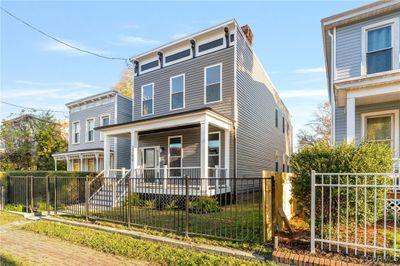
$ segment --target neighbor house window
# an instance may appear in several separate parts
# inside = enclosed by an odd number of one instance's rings
[[[185,89],[185,76],[184,74],[176,76],[170,78],[170,109],[173,110],[184,108],[185,103],[184,99]]]
[[[214,170],[216,166],[221,167],[220,162],[220,145],[221,141],[219,132],[214,132],[216,133],[209,133],[208,138],[208,167],[212,169],[209,169],[209,176],[211,177],[215,177],[216,173],[216,171]]]
[[[168,148],[168,164],[171,169],[170,170],[170,176],[181,176],[182,172],[181,173],[182,161],[182,136],[176,136],[172,137],[169,137],[168,140],[169,141]]]
[[[87,142],[91,142],[94,141],[94,119],[88,119],[86,122],[86,140]]]
[[[368,40],[367,43],[367,53],[366,57],[367,61],[367,74],[369,74],[391,70],[392,68],[392,56],[393,50],[391,32],[392,30],[391,25],[376,29],[368,30],[367,35]]]
[[[278,128],[278,111],[279,110],[275,109],[275,127]]]
[[[101,117],[100,124],[102,126],[106,126],[110,125],[110,117],[109,115],[105,115]],[[104,136],[103,132],[100,132],[100,140],[104,140]]]
[[[282,132],[285,133],[285,119],[286,118],[282,117]]]
[[[143,85],[142,88],[142,116],[149,115],[153,114],[153,110],[154,108],[153,104],[154,94],[154,85],[152,82],[151,84]]]
[[[72,142],[75,144],[81,143],[80,142],[80,122],[74,122],[72,128],[72,138],[73,138]]]
[[[388,145],[392,146],[393,142],[393,116],[391,115],[386,115],[384,116],[370,117],[366,117],[366,129],[365,136],[368,141],[381,142],[387,143]]]
[[[211,66],[205,68],[205,103],[209,103],[221,101],[222,91],[221,81],[222,77],[222,66],[223,65],[220,64]]]

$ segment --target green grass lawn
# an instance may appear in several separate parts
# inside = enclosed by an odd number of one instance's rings
[[[14,222],[23,220],[24,218],[20,215],[4,212],[0,212],[0,226],[3,225],[8,224]]]
[[[244,241],[247,242],[260,242],[262,239],[262,215],[259,209],[259,204],[240,204],[224,206],[221,211],[212,213],[189,213],[189,231],[191,234],[206,235],[219,238]],[[170,230],[177,232],[184,232],[185,220],[185,212],[181,210],[160,210],[142,207],[131,207],[131,224],[139,225]],[[118,207],[110,211],[93,212],[89,215],[93,218],[103,219],[127,223],[127,207]]]
[[[3,266],[29,266],[30,264],[24,260],[17,258],[16,258],[12,255],[1,250],[0,251],[0,265]]]
[[[264,265],[268,264],[264,262],[244,260],[228,257],[213,255],[201,252],[174,247],[164,244],[160,244],[112,233],[96,230],[68,225],[55,223],[41,220],[37,222],[31,223],[23,226],[24,229],[37,233],[43,234],[51,237],[55,237],[63,240],[88,247],[102,252],[129,257],[158,264],[167,265]]]

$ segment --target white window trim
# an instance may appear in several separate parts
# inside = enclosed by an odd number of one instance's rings
[[[213,36],[209,38],[199,41],[201,42],[196,43],[196,56],[199,56],[217,51],[218,50],[220,50],[226,47],[226,42],[225,33],[218,36]],[[199,49],[200,45],[207,44],[205,43],[211,42],[216,40],[221,39],[222,37],[223,41],[222,45],[218,46],[214,48],[209,49],[202,52],[199,51]]]
[[[183,109],[185,108],[185,90],[186,92],[185,85],[185,73],[184,73],[182,74],[181,74],[170,77],[170,111],[173,111]],[[172,94],[173,96],[172,89],[172,80],[175,78],[179,77],[182,76],[183,78],[183,106],[179,108],[172,108]]]
[[[94,117],[89,117],[91,118],[87,118],[85,124],[85,141],[86,143],[90,143],[95,141],[95,129],[94,131],[95,125],[95,121],[96,121]],[[93,140],[89,140],[89,130],[88,123],[91,119],[93,122]]]
[[[221,168],[222,168],[221,165],[221,158],[222,156],[221,151],[222,147],[220,146],[222,146],[221,131],[212,131],[214,132],[209,132],[208,134],[208,138],[209,140],[209,136],[214,134],[218,134],[219,138],[219,151],[218,156],[219,158],[218,163],[218,167]],[[208,156],[217,156],[215,155],[210,155],[208,151]],[[207,142],[207,144],[207,150],[209,147]],[[208,164],[207,167],[208,168],[209,168]]]
[[[75,144],[80,144],[81,132],[81,127],[80,122],[78,119],[77,121],[73,121],[72,124],[72,144],[77,145]],[[78,131],[79,135],[78,142],[75,142],[75,124],[78,124],[79,126],[79,133]]]
[[[138,68],[139,75],[147,73],[153,71],[157,69],[160,69],[161,65],[160,67],[160,62],[158,62],[158,66],[142,71],[141,69],[142,65],[144,65],[151,62],[155,61],[159,61],[158,55],[157,57],[153,57],[150,59],[140,62],[139,63],[139,70]]]
[[[104,114],[100,116],[100,126],[104,126],[103,122],[103,118],[106,117],[110,118],[109,119],[109,125],[111,125],[111,115],[109,114]],[[100,141],[104,141],[104,136],[103,132],[100,132]]]
[[[139,152],[140,156],[139,159],[138,164],[140,168],[144,169],[143,164],[143,160],[144,150],[147,149],[154,149],[155,153],[155,168],[153,169],[159,169],[160,167],[160,146],[145,146],[143,147],[139,147]]]
[[[155,104],[154,97],[155,99],[154,90],[154,82],[152,83],[148,83],[141,86],[141,115],[142,117],[147,116],[153,115],[154,114]],[[152,103],[153,101],[152,108],[152,113],[144,114],[143,111],[144,111],[143,106],[143,101],[144,103],[143,96],[143,88],[148,85],[152,85]]]
[[[215,103],[222,102],[223,95],[222,94],[222,71],[223,71],[222,67],[222,63],[212,65],[208,66],[207,65],[204,69],[204,104],[211,104]],[[216,101],[208,102],[207,101],[207,93],[206,95],[207,89],[207,84],[206,80],[207,76],[207,69],[210,68],[214,67],[216,66],[220,66],[220,99]],[[211,83],[210,85],[212,85]]]
[[[181,168],[183,168],[183,152],[184,154],[183,147],[183,136],[181,135],[176,135],[174,136],[168,136],[168,148],[167,146],[168,152],[168,162],[167,167],[170,168],[170,156],[171,158],[170,151],[170,139],[173,138],[180,138],[181,140],[181,146],[182,144],[181,153]],[[174,156],[177,157],[179,156]]]
[[[394,148],[394,154],[395,158],[399,157],[399,148],[400,150],[399,143],[400,134],[399,117],[399,112],[400,112],[397,108],[392,110],[388,110],[375,112],[362,113],[361,116],[361,135],[362,139],[364,139],[366,134],[365,129],[366,131],[366,119],[370,117],[392,116],[392,131],[393,137],[392,148]]]
[[[169,51],[169,52],[164,54],[163,57],[163,64],[164,66],[168,66],[185,61],[192,58],[193,56],[193,50],[191,46],[186,46],[188,47],[172,50],[174,51]],[[190,55],[170,62],[166,62],[166,57],[177,53],[182,52],[189,49],[190,49]]]
[[[361,34],[361,46],[362,54],[361,71],[361,75],[366,76],[372,75],[378,73],[367,74],[367,54],[368,38],[367,34],[369,30],[381,28],[388,26],[391,26],[391,30],[392,60],[392,70],[399,69],[399,40],[398,42],[399,34],[399,18],[394,18],[375,23],[362,27]],[[386,71],[381,73],[388,72]]]

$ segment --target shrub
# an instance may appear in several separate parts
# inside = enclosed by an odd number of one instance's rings
[[[46,202],[47,201],[38,201],[36,205],[37,209],[37,211],[42,212],[47,211]],[[54,209],[52,205],[50,203],[48,207],[49,209],[49,211],[53,211]]]
[[[11,211],[24,212],[25,210],[25,206],[21,204],[7,204],[4,206],[4,210]]]
[[[214,197],[204,196],[200,196],[194,200],[189,202],[189,209],[191,212],[198,213],[212,213],[221,211],[222,208],[219,205],[218,201]]]
[[[149,209],[156,209],[156,201],[154,200],[145,200],[143,203],[143,207]]]
[[[97,173],[93,172],[80,172],[60,171],[9,171],[8,170],[7,175],[12,176],[32,176],[41,177],[52,176],[73,177],[83,177],[87,176],[92,177],[97,175]]]
[[[332,146],[326,142],[318,142],[313,145],[306,146],[291,156],[291,164],[294,175],[292,179],[292,192],[297,202],[299,216],[309,222],[311,199],[311,170],[321,173],[387,173],[392,171],[392,149],[383,143],[370,143],[366,142],[358,145],[352,144],[344,144],[337,146]],[[356,205],[355,188],[350,188],[348,194],[346,188],[341,189],[340,192],[336,188],[332,188],[332,204],[331,213],[332,217],[337,217],[337,212],[340,208],[340,217],[346,220],[346,197],[349,196],[349,219],[355,219],[355,207]],[[325,196],[322,204],[320,196],[317,196],[316,209],[317,214],[321,215],[321,205],[324,204],[324,220],[328,222],[329,216],[329,197]],[[383,189],[377,190],[377,206],[376,219],[382,218],[385,206]],[[365,194],[363,189],[359,189],[357,205],[358,207],[358,220],[364,219],[364,203]],[[366,213],[367,224],[374,222],[374,208],[367,208]],[[347,175],[341,176],[332,176],[332,183],[346,183]],[[367,189],[367,202],[374,202],[375,195],[373,189]],[[384,177],[378,175],[377,180],[377,184],[384,184]],[[342,203],[339,209],[336,200],[339,192]],[[355,178],[349,178],[349,184],[355,184]],[[373,178],[368,178],[367,184],[374,184]],[[331,182],[326,175],[324,183]],[[329,189],[326,189],[324,193],[329,196]],[[364,178],[360,177],[359,183],[364,182]],[[321,188],[316,193],[321,194]],[[321,182],[320,178],[316,181]]]
[[[166,203],[164,208],[167,210],[173,210],[178,209],[177,201],[176,200],[172,200],[170,201],[167,203]]]
[[[130,205],[133,206],[139,206],[143,203],[142,202],[138,194],[136,193],[131,193],[130,198]],[[129,197],[127,196],[126,196],[123,204],[124,206],[128,206],[129,201]]]

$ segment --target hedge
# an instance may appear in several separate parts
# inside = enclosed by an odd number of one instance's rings
[[[358,145],[354,144],[342,144],[338,146],[333,146],[326,142],[317,142],[317,143],[303,147],[291,157],[291,165],[294,176],[291,180],[292,184],[292,192],[296,200],[298,208],[298,216],[309,222],[310,217],[311,199],[311,171],[314,170],[318,173],[391,173],[393,170],[393,151],[389,146],[383,143],[376,143],[366,142]],[[359,189],[359,195],[357,203],[355,197],[355,188],[350,188],[348,194],[345,188],[339,192],[337,188],[333,188],[331,192],[333,196],[331,217],[337,217],[337,212],[338,208],[336,200],[336,195],[340,194],[340,198],[344,201],[340,204],[345,204],[346,197],[349,196],[349,219],[355,219],[355,208],[356,204],[359,206],[358,213],[358,219],[364,219],[364,209],[359,207],[364,206],[364,197],[366,196],[368,202],[374,202],[375,197],[373,189],[368,189],[366,195],[364,195],[364,190]],[[373,223],[375,218],[379,220],[383,216],[385,207],[383,190],[377,190],[376,200],[377,204],[377,211],[375,217],[373,208],[367,208],[366,215],[367,223]],[[328,211],[329,202],[327,202],[330,197],[326,196],[323,203],[325,207],[324,212],[325,221],[328,221],[330,215]],[[332,175],[332,183],[337,184],[339,180],[342,185],[347,182],[346,175],[338,177]],[[317,197],[316,210],[320,214],[322,202]],[[384,176],[377,176],[377,184],[384,184],[385,180]],[[340,216],[345,219],[346,217],[346,208],[342,206]],[[370,178],[366,183],[373,184],[374,180]],[[349,184],[355,184],[355,179],[350,179]],[[328,182],[328,177],[326,177],[324,183]],[[364,181],[360,176],[359,182]]]
[[[8,176],[30,176],[41,177],[52,176],[73,177],[83,177],[88,175],[89,176],[94,176],[98,174],[95,172],[81,172],[61,171],[9,171],[5,173]]]

